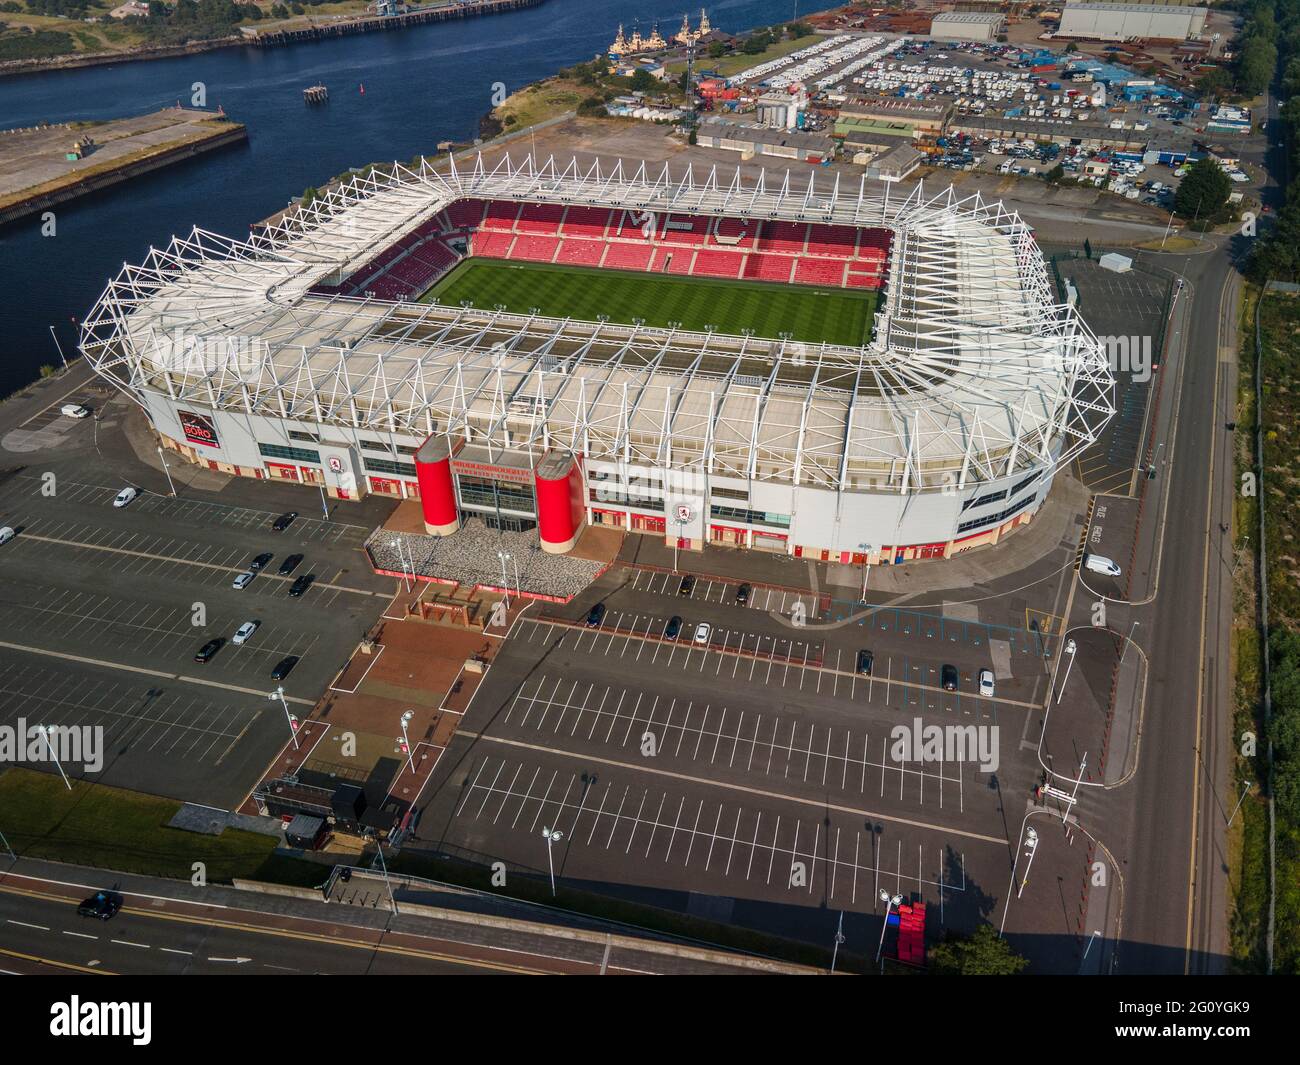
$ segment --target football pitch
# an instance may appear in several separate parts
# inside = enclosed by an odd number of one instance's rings
[[[421,303],[435,300],[450,307],[466,302],[486,311],[502,305],[508,312],[595,321],[602,315],[612,322],[631,324],[639,318],[649,327],[668,327],[675,323],[684,330],[740,334],[747,329],[761,337],[776,338],[788,333],[794,341],[858,346],[870,339],[877,299],[877,292],[599,269],[476,258],[471,258],[459,264],[421,297]]]

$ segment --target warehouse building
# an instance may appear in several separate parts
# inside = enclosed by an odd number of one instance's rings
[[[748,155],[761,155],[800,161],[817,161],[834,155],[835,143],[829,136],[792,130],[767,128],[724,119],[720,117],[710,117],[703,120],[697,130],[697,139],[700,146],[741,152]]]
[[[1200,35],[1204,29],[1208,11],[1203,7],[1195,7],[1097,2],[1072,3],[1064,7],[1056,36],[1104,40],[1123,40],[1131,38],[1182,40]]]
[[[978,41],[993,41],[1005,29],[1006,21],[1003,15],[995,13],[961,12],[953,11],[936,15],[931,23],[930,37],[942,39]]]

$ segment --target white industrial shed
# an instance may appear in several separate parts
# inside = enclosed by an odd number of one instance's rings
[[[932,21],[929,35],[934,38],[958,40],[992,41],[1005,28],[1005,17],[997,13],[955,12],[937,14]]]
[[[1159,5],[1100,2],[1066,3],[1057,36],[1112,40],[1132,38],[1146,38],[1182,40],[1200,35],[1204,28],[1208,12],[1206,8]]]

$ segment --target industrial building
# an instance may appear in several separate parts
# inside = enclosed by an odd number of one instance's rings
[[[1070,2],[1063,7],[1060,26],[1055,36],[1119,41],[1133,38],[1183,40],[1200,35],[1204,29],[1208,12],[1206,8],[1167,5],[1096,2]]]
[[[993,41],[1004,31],[1006,24],[1005,16],[997,13],[965,12],[952,11],[935,15],[932,21],[929,35],[935,38],[953,40],[982,41]]]
[[[420,499],[429,535],[454,535],[469,514],[536,531],[542,550],[565,551],[588,523],[611,524],[689,548],[715,543],[853,563],[939,558],[998,540],[1033,517],[1049,494],[1055,472],[1094,442],[1113,412],[1114,379],[1105,350],[1072,308],[1060,305],[1033,233],[1016,213],[978,195],[914,187],[907,195],[837,176],[657,169],[647,165],[514,162],[507,156],[493,166],[375,170],[357,175],[238,241],[197,229],[120,271],[82,325],[81,349],[95,371],[143,408],[165,447],[203,465],[244,476],[307,481],[342,499],[376,492]],[[603,265],[672,245],[687,261],[733,259],[744,277],[771,278],[775,261],[792,285],[801,266],[878,287],[874,329],[861,347],[598,321],[418,301],[429,277],[415,257],[438,253],[443,271],[460,255],[558,254],[570,239],[599,253]]]
[[[720,116],[710,116],[703,119],[697,128],[697,141],[700,146],[740,152],[747,155],[759,155],[799,161],[818,161],[834,156],[835,142],[827,135],[780,128],[769,128],[727,119]]]

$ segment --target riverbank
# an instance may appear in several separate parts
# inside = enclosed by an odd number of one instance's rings
[[[167,108],[144,115],[91,123],[63,124],[0,132],[0,227],[70,200],[247,139],[247,129],[218,112]],[[81,153],[71,151],[78,142],[85,145]],[[80,157],[67,159],[69,152]]]
[[[71,52],[59,55],[0,61],[0,77],[68,70],[129,62],[169,59],[229,48],[274,48],[375,32],[390,32],[421,25],[506,13],[539,6],[546,0],[453,0],[447,3],[427,4],[399,15],[375,16],[363,10],[355,14],[339,14],[325,19],[295,18],[260,31],[248,26],[233,34],[175,45],[140,45],[95,52]]]

